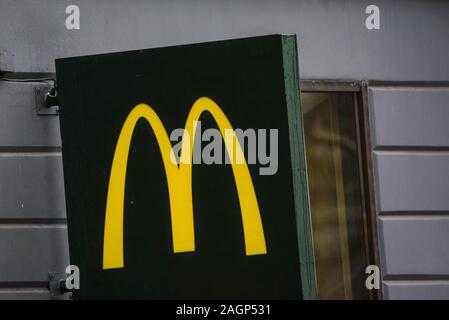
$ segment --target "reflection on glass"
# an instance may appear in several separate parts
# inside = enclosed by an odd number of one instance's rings
[[[314,93],[302,93],[302,97],[310,198],[318,294],[318,299],[369,299],[368,291],[365,287],[366,249],[364,214],[361,186],[356,123],[355,101],[352,93],[328,92],[318,92]]]

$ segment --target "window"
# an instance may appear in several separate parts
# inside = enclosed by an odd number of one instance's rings
[[[312,227],[318,299],[370,299],[369,291],[365,287],[365,267],[370,264],[367,213],[363,186],[362,159],[358,105],[358,94],[354,92],[320,91],[309,92],[303,91],[301,96],[304,121],[308,178],[312,221]]]

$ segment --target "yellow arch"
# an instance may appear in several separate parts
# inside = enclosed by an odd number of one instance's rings
[[[123,241],[124,197],[128,156],[132,135],[137,122],[141,118],[146,119],[154,132],[159,145],[166,173],[169,193],[172,229],[173,249],[175,253],[195,251],[192,190],[192,161],[196,123],[203,112],[208,111],[214,118],[224,139],[228,153],[238,159],[243,159],[243,162],[231,161],[234,176],[240,203],[243,228],[245,241],[246,255],[266,254],[266,247],[264,233],[257,200],[250,173],[239,142],[229,121],[219,106],[209,98],[201,97],[194,103],[187,118],[182,143],[179,165],[172,161],[173,152],[171,143],[163,124],[154,110],[148,105],[140,104],[133,108],[126,119],[119,136],[114,155],[110,176],[107,199],[104,236],[103,269],[124,268]],[[235,143],[235,151],[231,149]]]

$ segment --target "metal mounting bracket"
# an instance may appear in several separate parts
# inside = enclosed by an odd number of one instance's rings
[[[66,300],[71,298],[71,292],[67,290],[65,283],[67,277],[66,273],[57,273],[53,272],[48,274],[49,286],[50,295],[53,300]]]
[[[53,88],[53,84],[49,83],[44,83],[42,84],[37,85],[34,87],[35,97],[35,106],[37,114],[42,116],[49,115],[58,115],[59,113],[59,108],[56,104],[56,106],[48,106],[47,99],[47,97],[49,93],[52,89]]]

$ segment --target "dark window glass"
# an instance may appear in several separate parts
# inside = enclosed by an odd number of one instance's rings
[[[318,294],[318,299],[369,299],[368,291],[365,287],[365,269],[367,265],[367,248],[365,214],[362,187],[359,156],[360,148],[358,141],[355,102],[353,93],[339,92],[303,92],[302,97],[310,198]]]

